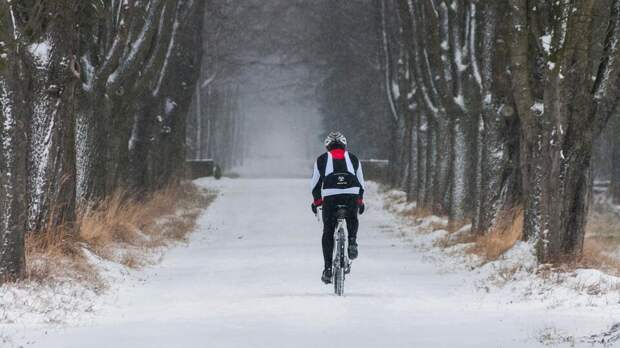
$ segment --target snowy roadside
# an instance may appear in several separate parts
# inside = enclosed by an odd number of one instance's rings
[[[112,245],[106,253],[111,254],[107,257],[100,257],[83,242],[79,249],[88,265],[84,265],[87,274],[77,270],[66,259],[48,259],[44,257],[34,261],[40,263],[59,261],[61,265],[54,265],[55,271],[48,279],[25,280],[0,286],[0,347],[12,347],[16,341],[27,342],[33,333],[33,328],[39,330],[41,335],[49,329],[87,323],[96,317],[101,309],[115,302],[121,289],[139,287],[144,281],[144,267],[150,267],[160,262],[167,250],[187,242],[182,238],[169,238],[165,240],[158,240],[157,244],[141,246],[120,243]],[[189,207],[182,205],[171,214],[157,218],[150,223],[150,227],[166,229],[167,225],[197,219],[204,211],[204,207]],[[202,191],[201,195],[205,195],[205,199],[212,201],[216,196],[217,189],[210,187],[218,185],[208,183],[209,191]],[[136,265],[128,264],[125,259],[128,255],[140,257],[141,261]],[[154,236],[139,230],[135,231],[149,243]]]
[[[87,321],[93,318],[97,311],[104,303],[103,294],[113,297],[118,288],[118,284],[136,281],[138,272],[118,263],[107,261],[96,256],[84,249],[94,271],[99,273],[100,282],[94,283],[86,281],[77,283],[72,277],[52,279],[44,283],[25,281],[0,287],[0,343],[11,348],[14,340],[27,341],[26,333],[30,336],[33,327],[39,327],[42,333],[51,327],[69,325]]]
[[[430,216],[423,218],[414,218],[412,212],[415,208],[415,204],[407,203],[403,192],[394,190],[382,191],[376,183],[370,183],[370,189],[381,197],[384,209],[393,215],[398,225],[396,232],[401,239],[423,254],[424,259],[438,267],[443,272],[462,275],[464,284],[472,291],[478,293],[482,300],[507,305],[535,306],[545,310],[558,312],[569,311],[575,313],[600,313],[601,322],[606,326],[588,336],[575,336],[571,333],[551,327],[542,330],[538,338],[539,342],[552,346],[564,344],[572,345],[577,342],[607,346],[620,345],[620,278],[595,269],[558,270],[545,265],[538,265],[535,258],[533,246],[524,242],[519,242],[495,261],[486,262],[481,258],[467,251],[471,245],[466,243],[444,246],[445,239],[456,239],[460,233],[467,233],[469,226],[451,234],[446,230],[447,220],[436,216]]]
[[[128,270],[111,263],[105,278],[112,283],[102,296],[96,296],[92,308],[68,315],[64,324],[49,324],[39,318],[19,318],[15,324],[0,326],[0,346],[19,346],[72,348],[91,347],[168,347],[209,345],[215,347],[321,347],[335,343],[358,347],[375,347],[388,344],[393,347],[573,347],[612,346],[619,343],[618,308],[612,289],[606,294],[609,306],[597,300],[599,295],[589,295],[586,290],[556,285],[541,275],[528,273],[528,245],[520,245],[499,261],[481,266],[476,258],[464,252],[463,244],[444,250],[437,245],[446,234],[439,229],[445,222],[441,219],[407,220],[395,211],[404,207],[395,203],[387,214],[379,202],[395,192],[380,193],[376,185],[371,184],[368,191],[368,210],[362,218],[361,257],[355,263],[353,274],[347,283],[350,290],[344,298],[334,297],[331,289],[318,281],[319,248],[317,234],[319,228],[301,197],[307,197],[307,180],[225,179],[217,182],[207,180],[196,183],[220,191],[218,200],[200,219],[187,247],[170,249],[161,263],[139,271]],[[271,204],[283,208],[277,218],[266,212],[262,203],[269,193]],[[526,265],[514,272],[498,271],[509,262]],[[280,226],[298,226],[282,233]],[[330,311],[339,315],[324,315]]]

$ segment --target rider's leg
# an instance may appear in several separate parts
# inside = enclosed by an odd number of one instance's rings
[[[329,207],[329,205],[324,205],[323,210],[323,226],[322,245],[324,260],[325,269],[331,269],[332,263],[333,252],[334,244],[334,232],[337,224],[337,220],[333,212]]]
[[[356,240],[359,226],[358,213],[358,208],[356,202],[356,196],[348,195],[345,200],[342,201],[342,204],[346,204],[349,207],[347,213],[346,219],[347,229],[349,240]]]
[[[350,210],[346,220],[347,226],[349,244],[348,245],[348,255],[351,260],[356,259],[358,255],[357,234],[359,226],[358,214],[356,204]]]
[[[331,283],[332,273],[332,261],[334,245],[334,232],[337,222],[332,211],[329,208],[329,204],[324,203],[323,210],[323,222],[324,226],[322,240],[322,245],[324,260],[324,269],[321,276],[321,280],[326,284]]]
[[[359,222],[357,214],[349,216],[348,216],[346,220],[349,240],[356,240],[359,226]]]

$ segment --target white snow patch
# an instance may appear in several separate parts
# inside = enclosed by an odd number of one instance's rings
[[[457,66],[458,72],[461,73],[468,69],[468,65],[463,63],[463,53],[460,48],[456,48],[454,51],[454,55],[455,63]]]
[[[540,37],[541,45],[542,43],[543,48],[547,54],[549,54],[551,49],[552,36],[551,34],[547,34]]]
[[[398,99],[399,98],[401,94],[400,93],[400,89],[398,83],[396,81],[392,81],[392,88],[394,99]]]
[[[48,39],[47,40],[39,43],[34,43],[28,46],[28,50],[33,56],[39,68],[45,68],[49,64],[51,49],[52,47]]]
[[[447,272],[461,274],[467,286],[483,293],[487,301],[533,308],[542,308],[550,314],[569,311],[584,316],[596,313],[603,319],[596,330],[602,330],[605,326],[614,324],[619,318],[613,314],[620,313],[620,278],[592,269],[580,269],[573,271],[564,271],[551,269],[546,265],[538,265],[533,244],[525,242],[519,242],[496,261],[486,262],[477,257],[464,252],[467,248],[467,244],[444,249],[437,246],[437,241],[447,238],[454,239],[442,228],[433,227],[448,221],[434,216],[422,219],[413,219],[399,213],[398,218],[401,222],[401,233],[409,244],[425,253],[425,258]],[[398,197],[398,191],[389,191],[383,195],[388,210],[395,213],[405,210],[402,202],[395,201],[390,197]],[[466,233],[471,226],[466,226],[454,234]],[[577,342],[581,336],[585,342],[587,336],[575,335]],[[558,325],[569,325],[568,321]]]
[[[532,245],[520,242],[500,260],[481,265],[479,260],[463,253],[463,244],[443,251],[433,242],[447,235],[441,216],[419,219],[390,213],[380,207],[382,198],[390,194],[404,210],[403,194],[393,190],[381,195],[376,183],[369,183],[366,197],[368,209],[362,217],[359,236],[360,254],[346,280],[344,297],[335,297],[331,286],[324,286],[318,279],[322,265],[320,246],[321,227],[309,211],[307,180],[287,179],[248,179],[215,181],[203,178],[198,184],[218,185],[223,193],[216,203],[202,216],[188,246],[172,250],[161,264],[113,285],[120,290],[112,296],[107,296],[96,318],[58,330],[25,323],[23,339],[34,347],[168,347],[205,345],[227,348],[240,347],[287,347],[310,348],[328,346],[341,340],[354,347],[457,347],[464,348],[497,347],[511,348],[540,347],[543,335],[566,334],[574,340],[556,346],[591,347],[591,340],[614,330],[620,307],[617,295],[613,290],[614,278],[600,277],[596,272],[552,273],[545,279],[545,269],[536,265]],[[597,279],[608,279],[610,292],[595,294]],[[563,273],[586,286],[580,289],[571,288]],[[264,199],[267,195],[277,214],[265,209]]]
[[[12,3],[12,0],[7,0],[7,1],[9,4],[9,10],[11,18],[12,24],[13,38],[16,40],[20,39],[19,38],[17,30],[17,24],[15,15]]]
[[[178,19],[179,11],[177,11],[175,15],[171,37],[168,46],[165,58],[164,63],[160,71],[158,81],[156,87],[153,92],[153,96],[159,95],[164,78],[166,75],[170,61],[171,56],[173,51],[176,44],[176,38],[178,30],[180,24]]]
[[[536,102],[531,106],[530,110],[535,112],[540,115],[544,114],[545,107],[543,102]]]
[[[141,290],[147,281],[157,275],[157,270],[153,270],[156,264],[162,261],[164,253],[174,253],[176,249],[183,249],[182,245],[177,245],[170,250],[166,246],[143,252],[152,265],[142,270],[131,269],[119,263],[101,258],[86,248],[81,248],[86,260],[96,271],[102,281],[81,280],[82,275],[63,274],[54,276],[44,282],[26,281],[0,286],[0,346],[5,347],[2,343],[9,343],[17,347],[29,346],[44,347],[68,347],[67,343],[49,344],[40,342],[47,339],[48,333],[56,332],[62,337],[67,327],[79,328],[105,318],[115,323],[132,319],[125,317],[109,317],[113,311],[129,304],[119,304],[120,299],[131,294],[150,303],[151,299],[142,295]],[[109,346],[107,339],[88,339],[76,346]],[[122,260],[128,249],[122,244],[113,252],[118,256],[118,260]],[[148,314],[137,311],[132,314],[136,318],[144,318],[155,319]],[[165,224],[168,218],[163,216],[157,223]],[[186,214],[186,210],[179,209],[176,213],[180,216]],[[33,261],[44,263],[51,262],[46,259]],[[168,305],[170,299],[158,299]],[[106,331],[107,338],[114,333]],[[128,346],[126,341],[118,346]],[[210,190],[218,185],[209,185]],[[63,270],[63,265],[58,265],[59,269]]]
[[[169,98],[166,98],[165,105],[165,113],[166,115],[170,115],[173,110],[177,107],[177,103],[173,100]]]
[[[465,102],[464,97],[461,93],[454,98],[454,102],[462,109],[465,109]]]
[[[491,105],[492,101],[492,95],[491,93],[487,93],[484,98],[483,101],[483,103],[487,105]]]

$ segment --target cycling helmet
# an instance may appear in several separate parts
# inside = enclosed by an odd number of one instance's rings
[[[346,147],[347,143],[346,137],[342,134],[339,132],[330,132],[326,139],[324,143],[326,148],[330,149],[329,148],[337,144],[341,145],[345,147]]]

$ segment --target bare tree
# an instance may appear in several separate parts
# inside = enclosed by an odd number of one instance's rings
[[[612,13],[604,13],[607,3],[590,1],[576,3],[514,0],[509,2],[491,2],[432,0],[412,2],[377,1],[377,11],[382,28],[382,43],[386,96],[397,121],[394,133],[400,151],[391,173],[401,179],[409,177],[408,185],[392,180],[393,184],[406,188],[420,210],[449,215],[453,228],[471,220],[477,233],[493,232],[500,220],[514,218],[514,211],[522,202],[525,212],[524,237],[536,243],[540,262],[557,262],[579,258],[582,248],[591,190],[591,152],[594,141],[616,108],[619,54],[614,43],[618,40],[618,2],[612,1]],[[592,19],[595,14],[610,19],[594,23]],[[403,102],[402,94],[407,94],[407,103]]]
[[[202,51],[191,49],[201,38],[204,2],[191,0],[109,1],[28,0],[18,2],[0,1],[0,111],[2,152],[0,156],[0,237],[0,279],[13,278],[22,274],[24,262],[24,234],[28,231],[52,230],[57,227],[73,231],[78,206],[91,207],[117,189],[130,189],[133,194],[155,189],[170,181],[178,180],[183,171],[185,118],[196,79],[196,72]],[[164,161],[156,157],[155,146],[165,154]]]
[[[24,237],[26,229],[27,205],[26,179],[27,167],[26,160],[27,136],[29,129],[30,117],[26,108],[22,101],[25,95],[23,80],[27,72],[21,56],[22,46],[20,40],[20,29],[15,7],[7,2],[0,2],[0,20],[3,24],[0,28],[0,97],[0,119],[2,127],[0,131],[0,138],[2,149],[0,156],[0,243],[0,282],[19,276],[23,273],[25,261],[24,250]]]

